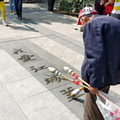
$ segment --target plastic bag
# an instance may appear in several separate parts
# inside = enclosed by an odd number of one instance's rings
[[[120,100],[118,100],[115,98],[103,92],[99,91],[100,95],[101,96],[97,96],[97,98],[96,103],[103,116],[105,120],[120,120]]]

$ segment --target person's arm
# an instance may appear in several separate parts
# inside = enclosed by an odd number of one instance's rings
[[[98,23],[94,21],[94,24],[93,22],[89,22],[85,25],[84,29],[83,40],[84,38],[85,55],[85,60],[87,64],[84,64],[87,66],[87,70],[82,71],[87,73],[83,73],[83,79],[86,78],[90,80],[86,80],[88,81],[87,82],[89,81],[89,83],[91,87],[90,89],[89,89],[91,93],[96,94],[98,93],[98,88],[100,87],[104,87],[105,83],[106,64],[105,49],[104,40],[102,32],[102,28],[100,24],[96,24]],[[83,69],[86,67],[81,68]]]
[[[104,6],[106,7],[106,6],[110,4],[114,4],[114,0],[108,0],[108,2],[106,2]]]

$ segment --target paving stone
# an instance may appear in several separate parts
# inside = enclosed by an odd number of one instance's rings
[[[56,77],[55,75],[51,73],[50,73],[47,69],[45,73],[41,73],[40,75],[36,75],[35,78],[48,89],[50,90],[51,89],[57,88],[57,87],[65,85],[70,83],[71,82],[67,81],[60,77]]]
[[[45,91],[47,91],[47,90],[43,85],[39,84],[38,80],[37,80],[33,77],[29,77],[31,78],[27,78],[23,80],[15,82],[10,83],[6,85],[6,89],[8,90],[11,95],[16,101],[19,100],[30,97],[31,96],[36,95]]]
[[[37,61],[43,60],[43,59],[31,51],[30,49],[23,46],[20,46],[17,48],[18,47],[14,48],[13,53],[14,54],[13,57],[21,64],[26,64],[33,63]],[[23,52],[20,52],[21,50]],[[17,53],[15,53],[16,51]],[[20,51],[19,51],[19,50],[20,50]],[[18,51],[18,52],[17,52],[17,51]]]
[[[12,38],[6,38],[2,41],[4,42],[7,42],[12,41],[24,39],[22,36],[18,36],[15,38],[10,37]]]
[[[11,94],[14,98],[16,100],[23,99],[23,98],[31,96],[36,93],[37,95],[37,92],[34,93],[34,92],[30,94],[29,90],[30,92],[29,84],[31,83],[28,83],[28,88],[27,86],[27,82],[25,85],[25,81],[29,81],[30,78],[28,78],[28,80],[25,79],[21,81],[8,84],[7,83],[7,88]],[[63,86],[63,87],[67,85],[68,85],[68,88],[70,83],[69,81],[65,81],[63,80],[59,82],[58,81],[54,83],[50,84],[52,85],[47,85],[45,79],[46,77],[49,78],[49,76],[45,76],[45,74],[47,75],[51,75],[51,73],[47,70],[42,71],[44,70],[40,71],[39,75],[33,74],[31,75],[36,76],[34,77],[47,88],[50,90],[52,89],[54,91],[51,91],[53,94],[55,89],[55,93],[59,93],[60,95],[60,90],[56,90],[55,88],[57,88],[57,89],[61,87],[59,86]],[[64,70],[63,72],[63,66],[66,65],[68,66],[68,64],[63,62],[59,59],[55,57],[53,58],[55,59],[44,60],[33,62],[34,64],[31,63],[27,64],[22,64],[29,72],[28,68],[30,67],[27,67],[35,64],[37,67],[39,63],[40,65],[49,63],[49,67],[50,65],[54,67],[55,65],[55,68],[59,68],[61,72],[62,70],[63,74],[67,76],[67,74]],[[31,53],[31,51],[23,46],[22,47],[23,49],[22,50],[26,52]],[[68,101],[65,103],[64,104],[66,105]],[[59,98],[57,95],[56,98],[57,96],[59,100]],[[19,88],[18,89],[18,90],[15,89]],[[63,101],[65,100],[63,99],[62,99]],[[69,105],[68,105],[69,107],[71,106]],[[33,87],[35,86],[34,84]],[[22,89],[25,88],[27,89]],[[71,109],[73,108],[68,108]],[[62,87],[61,89],[63,89]],[[60,98],[62,98],[61,96]],[[56,61],[58,62],[55,62]],[[70,75],[69,76],[70,78]],[[11,89],[12,88],[14,89]]]
[[[3,120],[28,120],[28,119],[25,114],[24,114],[16,103],[12,103],[14,104],[5,105],[7,106],[0,107],[0,119]]]
[[[27,64],[24,64],[24,69],[25,67],[27,71],[28,71],[34,76],[38,75],[42,73],[42,74],[47,72],[45,71],[47,70],[48,72],[48,67],[52,65],[47,61],[46,60],[42,60],[40,61],[39,61]]]
[[[3,50],[1,50],[0,53],[1,54],[0,59],[1,66],[0,67],[0,82],[5,85],[6,84],[14,81],[18,81],[31,76],[29,72],[26,71],[25,73],[25,69],[14,60],[8,53]]]
[[[14,103],[14,99],[12,97],[3,85],[0,83],[0,92],[1,90],[0,95],[0,108],[12,103]]]
[[[9,3],[7,6],[7,20],[10,22],[9,27],[1,26],[0,39],[0,54],[1,52],[0,61],[1,64],[0,69],[0,88],[2,92],[0,95],[0,114],[0,119],[3,120],[36,120],[78,120],[82,120],[83,114],[83,110],[84,94],[80,93],[82,95],[75,99],[70,99],[65,92],[74,88],[81,87],[74,84],[69,81],[57,79],[55,78],[50,81],[51,75],[55,75],[46,69],[39,70],[42,68],[40,67],[50,66],[54,67],[59,70],[61,73],[72,79],[74,78],[63,70],[63,66],[67,66],[71,68],[79,75],[80,73],[80,69],[83,59],[84,51],[84,47],[82,37],[83,33],[73,29],[73,24],[77,23],[77,19],[78,18],[62,14],[54,13],[47,12],[47,4],[24,4],[23,9],[23,14],[24,20],[20,21],[16,19],[16,16],[12,15],[8,12],[9,10]],[[36,60],[30,61],[24,63],[18,59],[20,56],[13,54],[14,50],[21,48],[29,54],[33,54]],[[118,87],[111,88],[110,95],[114,96],[119,99],[119,84]],[[40,69],[36,72],[34,71]],[[2,104],[1,102],[4,101]],[[4,112],[9,111],[6,113]]]
[[[50,91],[62,102],[65,106],[71,110],[71,112],[72,112],[77,116],[80,118],[82,118],[83,114],[83,112],[80,112],[79,108],[80,109],[82,110],[80,111],[83,111],[84,95],[84,93],[82,90],[79,94],[78,96],[77,94],[78,97],[74,99],[70,98],[70,93],[74,90],[72,89],[76,89],[80,87],[81,86],[77,86],[71,83],[72,84],[69,84],[55,88],[51,90]]]
[[[69,111],[67,107],[66,107],[52,94],[48,91],[49,92],[45,92],[41,94],[31,97],[27,99],[22,100],[17,102],[18,103],[20,107],[23,111],[28,117],[28,119],[33,120],[48,120],[48,119],[50,120],[50,118],[56,117],[61,114],[67,111]],[[69,114],[69,117],[74,115],[71,114]],[[75,118],[76,120],[77,118],[78,117],[74,116]],[[70,120],[72,120],[71,118]],[[58,109],[59,108],[61,109]]]
[[[48,119],[49,120],[83,120],[78,118],[70,111],[65,111],[67,112],[63,112],[63,113],[58,115],[55,117]]]
[[[68,41],[59,37],[55,34],[55,35],[46,36],[48,37],[48,38],[53,40],[63,45],[69,44],[68,43]]]

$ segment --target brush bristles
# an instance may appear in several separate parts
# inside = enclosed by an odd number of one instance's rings
[[[70,96],[70,97],[74,97],[77,96],[71,93]]]
[[[68,73],[70,74],[74,71],[73,70],[66,66],[63,67],[63,69]]]
[[[65,66],[62,68],[66,71],[70,70],[69,69],[69,67]]]
[[[60,72],[56,69],[53,67],[48,67],[48,69],[50,72],[55,73],[55,74],[60,76],[61,74],[61,72]]]
[[[53,73],[54,73],[56,69],[53,67],[48,67],[48,70]]]
[[[79,94],[80,90],[79,89],[75,89],[75,91],[74,89],[70,95],[72,97],[73,97]]]

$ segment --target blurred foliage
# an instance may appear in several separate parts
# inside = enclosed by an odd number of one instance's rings
[[[73,15],[77,16],[80,10],[85,6],[93,6],[94,4],[94,0],[56,0],[56,6],[57,10],[58,10],[67,14]]]

